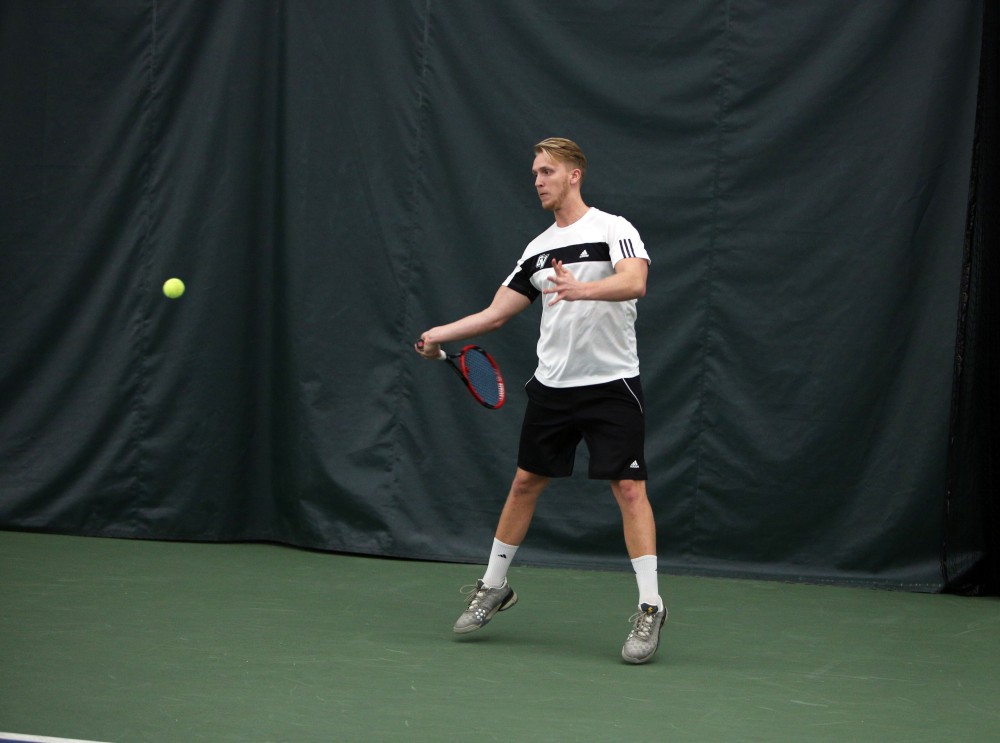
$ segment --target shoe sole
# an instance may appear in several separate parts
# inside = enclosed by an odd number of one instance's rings
[[[623,660],[627,663],[635,665],[643,664],[650,660],[657,651],[659,646],[659,642],[663,627],[667,618],[666,613],[661,621],[657,631],[657,641],[656,645],[650,653],[642,658],[634,658],[626,655],[623,647],[621,655]]]
[[[503,601],[491,612],[485,617],[482,623],[478,624],[473,624],[463,628],[453,627],[453,632],[459,634],[465,634],[473,632],[485,626],[498,612],[507,610],[517,603],[518,597],[516,593],[512,590],[510,595]]]

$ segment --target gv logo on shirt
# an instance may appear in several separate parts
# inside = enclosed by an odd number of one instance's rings
[[[537,258],[536,265],[536,269],[541,269],[545,267],[547,259],[549,255],[548,253],[544,253]]]

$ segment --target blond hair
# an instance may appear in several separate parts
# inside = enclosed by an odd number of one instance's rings
[[[534,146],[535,155],[546,153],[554,160],[567,163],[571,168],[579,168],[581,172],[581,180],[586,174],[587,160],[581,148],[573,141],[565,138],[555,137],[550,137],[538,143]]]

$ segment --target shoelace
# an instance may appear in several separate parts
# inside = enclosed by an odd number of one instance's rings
[[[630,617],[629,621],[634,623],[633,629],[630,633],[630,637],[637,636],[644,640],[649,638],[654,624],[655,613],[650,613],[638,612]]]
[[[467,607],[471,609],[477,606],[480,601],[484,598],[488,589],[484,587],[479,589],[476,585],[468,585],[463,587],[459,590],[465,595],[468,596],[467,603]]]

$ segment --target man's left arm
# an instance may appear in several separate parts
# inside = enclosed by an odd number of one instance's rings
[[[555,295],[548,305],[553,305],[561,301],[593,300],[598,301],[627,301],[645,296],[648,271],[648,261],[643,258],[624,258],[615,264],[615,274],[599,280],[590,282],[578,281],[569,269],[564,266],[562,262],[553,260],[554,274],[548,278],[551,286],[542,292],[547,295]]]

